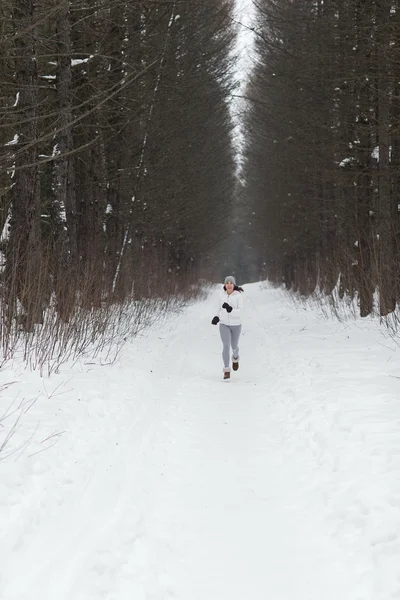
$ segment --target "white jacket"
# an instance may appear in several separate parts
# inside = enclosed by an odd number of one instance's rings
[[[225,290],[220,297],[218,306],[218,310],[216,314],[219,317],[221,325],[222,324],[233,326],[241,325],[241,310],[243,306],[243,293],[236,290],[234,290],[229,296]],[[229,314],[226,309],[221,307],[225,302],[230,305],[233,309]]]

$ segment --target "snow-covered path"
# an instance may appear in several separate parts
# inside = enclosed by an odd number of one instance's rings
[[[216,296],[194,304],[182,314],[128,346],[120,362],[112,368],[83,364],[44,381],[34,373],[1,372],[1,383],[17,381],[2,392],[2,407],[15,398],[38,399],[22,420],[12,442],[15,446],[34,433],[26,450],[0,462],[0,600],[274,600],[400,600],[400,386],[399,349],[372,320],[341,324],[286,304],[282,292],[255,285],[246,286],[240,369],[228,384],[222,381],[218,328],[210,326]]]

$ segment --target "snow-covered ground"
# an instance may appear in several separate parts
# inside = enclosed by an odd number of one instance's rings
[[[126,346],[120,361],[113,366],[80,363],[48,378],[5,367],[0,371],[1,415],[12,406],[16,410],[0,425],[0,446],[18,416],[22,417],[0,460],[0,600],[399,600],[400,594],[400,350],[375,321],[361,320],[340,324],[303,309],[295,310],[280,291],[253,284],[246,287],[240,368],[229,383],[223,382],[218,329],[209,323],[215,312],[215,292]]]

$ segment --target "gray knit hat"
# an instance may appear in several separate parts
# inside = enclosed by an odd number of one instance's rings
[[[234,284],[235,285],[236,285],[236,281],[235,277],[231,276],[227,276],[224,281],[224,284],[230,283],[229,282]]]

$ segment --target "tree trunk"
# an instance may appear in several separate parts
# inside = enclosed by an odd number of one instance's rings
[[[16,147],[15,164],[16,174],[12,200],[12,222],[7,254],[7,280],[12,282],[12,301],[16,297],[20,300],[25,312],[23,323],[26,329],[30,331],[35,323],[40,323],[42,318],[41,301],[41,264],[40,205],[37,136],[38,94],[35,29],[34,25],[35,11],[33,0],[15,0],[13,14],[16,32],[15,41],[15,59],[16,77],[19,94],[18,114],[21,122],[17,123],[16,128],[19,143]]]

